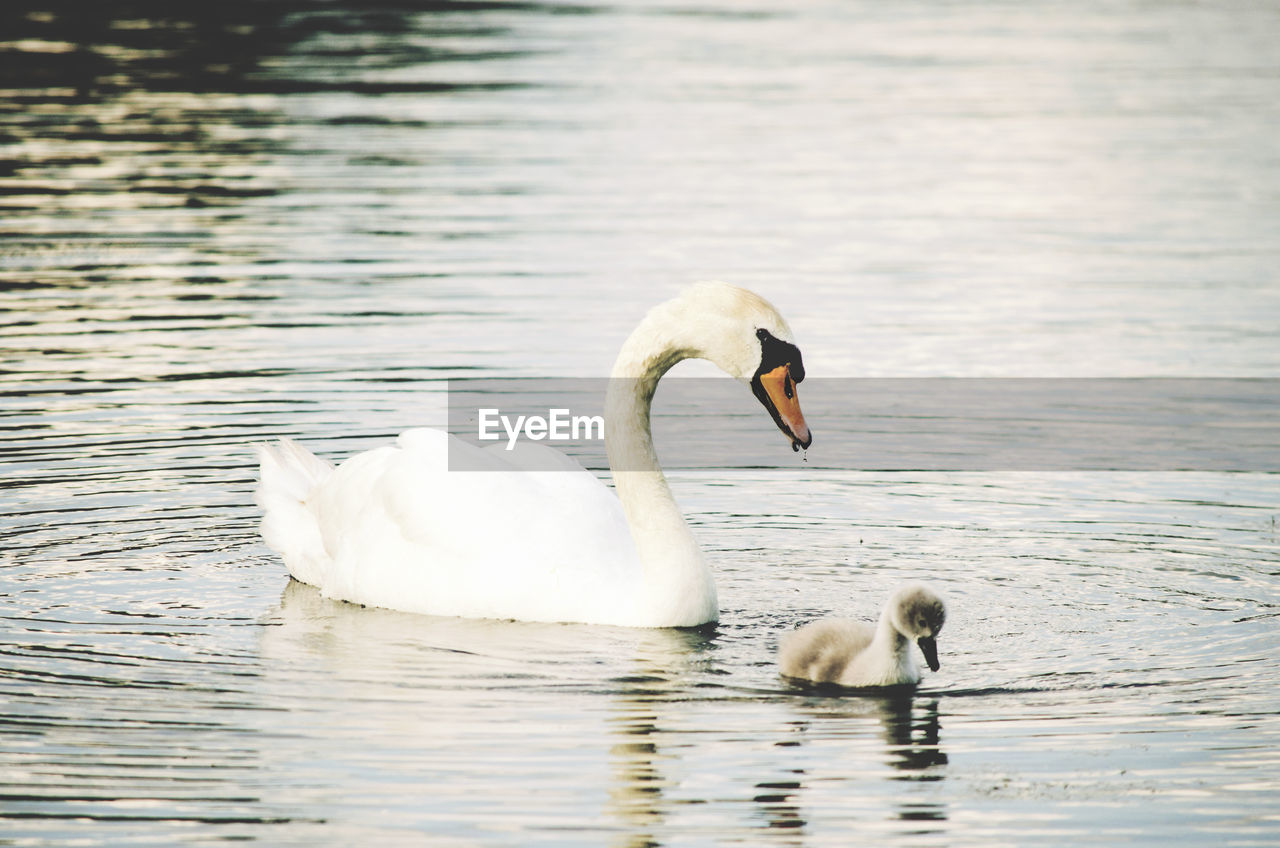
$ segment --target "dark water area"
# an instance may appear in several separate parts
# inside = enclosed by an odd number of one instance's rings
[[[1151,844],[1262,846],[1280,842],[1280,710],[1276,707],[1280,489],[1272,469],[1212,459],[1277,449],[1267,416],[1280,363],[1280,53],[1280,13],[1272,3],[563,3],[5,3],[0,22],[0,845],[267,844],[831,845],[874,840],[900,845]],[[706,440],[704,461],[672,462],[671,485],[718,578],[721,623],[693,632],[444,619],[338,604],[295,582],[258,536],[253,444],[289,435],[336,461],[412,427],[448,425],[447,384],[467,378],[601,378],[645,308],[706,277],[752,287],[775,303],[794,329],[810,378],[799,390],[816,437],[807,458],[792,452],[745,390],[740,427],[716,428],[669,385],[654,415]],[[985,464],[944,472],[884,460],[902,419],[850,422],[847,393],[952,381],[1189,379],[1229,413],[1196,437],[1211,460],[1180,467]],[[927,579],[949,598],[939,669],[914,693],[874,697],[792,687],[776,675],[779,635],[825,614],[872,618],[896,584]],[[1140,409],[1108,455],[1156,457],[1188,432],[1166,417],[1143,438]],[[948,406],[926,426],[950,433],[988,405]],[[704,378],[716,372],[689,362],[672,374]]]

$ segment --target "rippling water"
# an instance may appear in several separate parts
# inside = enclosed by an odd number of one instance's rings
[[[812,376],[1275,377],[1280,369],[1280,157],[1280,15],[1272,3],[617,3],[406,2],[359,8],[287,0],[206,5],[10,3],[0,13],[0,393],[0,844],[414,841],[429,833],[441,844],[845,844],[854,839],[925,845],[1125,843],[1273,845],[1280,839],[1280,721],[1276,701],[1280,489],[1274,473],[853,473],[807,468],[699,470],[672,475],[677,495],[719,573],[722,623],[702,633],[456,621],[349,607],[293,583],[256,535],[251,443],[290,434],[337,459],[414,424],[445,424],[444,380],[472,376],[601,376],[642,309],[693,279],[716,276],[761,290],[790,318]],[[839,697],[791,689],[776,678],[773,653],[781,631],[830,612],[871,618],[892,586],[917,577],[937,583],[952,601],[941,666],[912,698]]]

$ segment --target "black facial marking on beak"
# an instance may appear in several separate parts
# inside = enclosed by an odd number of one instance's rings
[[[804,367],[799,349],[793,344],[777,339],[768,330],[761,328],[755,332],[761,344],[761,363],[751,380],[752,392],[770,414],[778,428],[790,438],[794,452],[812,445],[812,435],[804,421],[796,396],[796,385],[804,379]]]
[[[790,373],[795,383],[803,382],[805,375],[801,354],[799,350],[794,344],[777,339],[766,329],[760,328],[755,332],[761,343],[762,356],[760,366],[756,373],[757,377],[764,373],[772,371],[778,367],[785,364],[790,366]]]
[[[940,666],[937,654],[936,640],[932,637],[920,637],[917,642],[925,658],[930,670],[935,672],[939,670]]]

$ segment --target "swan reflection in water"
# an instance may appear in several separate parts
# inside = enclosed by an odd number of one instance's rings
[[[644,844],[649,826],[662,821],[664,774],[682,752],[665,746],[661,732],[691,693],[712,635],[697,631],[445,618],[364,607],[323,598],[315,588],[291,580],[261,631],[262,677],[254,684],[261,689],[274,741],[262,758],[263,780],[296,795],[285,803],[325,806],[330,825],[361,832],[364,841],[386,828],[447,828],[476,836],[497,828],[505,832],[528,827],[596,828],[618,834],[625,844]],[[329,763],[324,774],[344,776],[322,787],[272,777],[314,773],[317,759]],[[347,800],[335,808],[335,795]]]
[[[801,718],[787,723],[784,737],[773,742],[774,754],[753,764],[765,773],[754,784],[751,800],[772,844],[806,845],[805,796],[812,780],[883,781],[883,775],[868,773],[862,764],[833,757],[818,776],[809,774],[804,764],[813,760],[791,756],[786,752],[819,741],[831,749],[830,742],[845,739],[866,755],[869,723],[878,724],[873,756],[893,770],[890,781],[942,781],[949,758],[942,749],[938,698],[918,696],[912,687],[893,688],[870,694],[820,688],[831,695],[736,688],[731,684],[700,697],[771,702],[801,713]],[[704,677],[721,636],[714,631],[651,630],[637,647],[631,673],[618,679],[610,729],[618,739],[610,748],[613,777],[609,813],[625,830],[613,844],[630,848],[661,844],[664,826],[686,804],[715,803],[715,798],[686,798],[687,786],[679,799],[668,797],[694,765],[681,761],[684,754],[697,757],[699,730],[721,730],[689,726],[691,687]],[[942,822],[948,819],[946,806],[894,792],[886,805],[895,807],[897,820],[907,822]],[[939,833],[940,826],[916,825],[910,831],[919,834]],[[864,785],[852,786],[849,792],[860,793]],[[757,728],[763,738],[769,731]]]
[[[611,772],[610,800],[606,813],[620,830],[613,844],[621,848],[640,848],[662,844],[660,836],[673,802],[663,794],[678,782],[663,771],[678,769],[682,751],[689,745],[676,721],[690,697],[690,692],[714,648],[716,636],[714,628],[693,629],[660,629],[644,631],[624,674],[610,682],[616,684],[608,729],[614,740],[608,749]]]
[[[893,782],[935,782],[945,779],[948,756],[942,748],[938,698],[920,695],[911,687],[895,687],[878,692],[838,690],[833,687],[816,687],[796,700],[794,708],[802,716],[789,724],[787,736],[776,744],[783,748],[799,748],[820,745],[833,756],[823,762],[823,781],[849,781],[851,792],[862,794],[862,781],[875,779],[876,771],[868,771],[866,738],[868,723],[878,723],[878,735],[884,746],[873,749],[881,756],[879,762],[894,770],[886,779]],[[896,805],[897,818],[902,821],[947,821],[947,806],[897,791],[876,791],[876,795],[886,795],[886,805]],[[803,821],[804,777],[817,778],[797,768],[797,778],[785,794],[771,800],[764,812],[779,826],[794,826],[793,821]],[[916,834],[939,834],[941,829],[922,826],[911,831]]]
[[[807,824],[806,795],[830,791],[832,779],[849,781],[849,792],[884,796],[883,764],[891,765],[895,780],[939,780],[945,774],[936,700],[901,693],[886,697],[827,697],[780,688],[754,688],[723,673],[724,631],[626,628],[441,618],[370,608],[324,599],[315,588],[291,581],[261,631],[261,730],[273,740],[261,753],[261,771],[285,808],[324,809],[329,833],[348,830],[363,839],[445,824],[456,834],[539,827],[601,828],[624,848],[660,843],[709,805],[747,802],[753,812],[740,826],[780,844],[804,844]],[[946,819],[945,807],[907,802],[900,791],[883,800],[903,820]],[[692,787],[712,777],[721,782],[714,798]],[[329,776],[315,785],[297,775]],[[736,763],[728,774],[715,773],[724,763]],[[811,797],[809,807],[825,805],[828,799]]]

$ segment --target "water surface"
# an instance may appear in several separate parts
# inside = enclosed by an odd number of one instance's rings
[[[430,619],[333,603],[294,583],[256,535],[251,444],[290,434],[333,459],[376,445],[407,426],[445,423],[444,382],[459,377],[600,377],[643,309],[695,278],[718,277],[760,290],[789,317],[812,377],[1275,377],[1280,367],[1280,158],[1279,15],[1271,4],[721,3],[400,3],[366,9],[283,1],[184,9],[142,1],[88,13],[77,4],[8,4],[0,19],[0,305],[0,452],[0,816],[2,844],[392,843],[601,845],[846,844],[853,838],[911,845],[1134,843],[1275,845],[1280,728],[1275,698],[1279,488],[1274,473],[848,471],[821,467],[822,419],[808,466],[774,432],[778,467],[673,470],[672,486],[718,573],[723,620],[705,633]],[[871,617],[893,586],[928,578],[951,600],[941,666],[912,698],[839,697],[785,686],[772,663],[779,633],[827,613]]]

